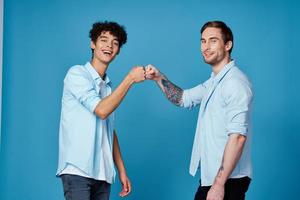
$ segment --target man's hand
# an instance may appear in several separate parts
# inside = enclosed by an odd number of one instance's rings
[[[182,102],[182,100],[183,90],[179,87],[177,86],[167,79],[168,78],[164,75],[152,65],[147,65],[146,68],[146,79],[152,80],[156,81],[156,82],[168,99],[170,101],[174,104],[178,106],[180,106]]]
[[[128,195],[131,191],[131,183],[129,179],[126,174],[127,173],[122,172],[124,173],[120,173],[119,176],[120,181],[122,185],[122,191],[118,194],[122,197],[124,197]]]
[[[156,81],[160,80],[162,78],[162,74],[152,65],[151,66],[150,64],[146,66],[146,79],[148,79]]]
[[[131,79],[134,83],[138,83],[144,81],[145,79],[145,71],[143,67],[141,66],[137,66],[133,68],[132,69],[129,73],[130,74],[128,74]]]
[[[223,200],[225,191],[224,186],[223,184],[214,183],[211,187],[209,191],[208,192],[207,196],[207,200]]]

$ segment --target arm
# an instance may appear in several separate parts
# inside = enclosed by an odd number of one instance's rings
[[[177,86],[167,79],[167,77],[158,71],[154,66],[150,65],[149,64],[146,68],[146,78],[149,79],[156,81],[156,82],[168,99],[170,101],[174,104],[178,106],[181,105],[182,101],[183,91],[180,87]]]
[[[226,127],[229,137],[224,151],[223,158],[221,165],[214,182],[208,194],[208,200],[223,199],[224,193],[224,185],[228,178],[231,174],[240,158],[247,138],[247,133],[249,122],[250,109],[252,100],[252,91],[250,85],[246,82],[242,82],[238,79],[232,79],[223,85],[222,92],[222,97],[226,103],[225,112],[226,119],[227,123]]]
[[[122,197],[127,196],[131,191],[131,184],[129,179],[127,176],[126,171],[122,157],[116,132],[114,131],[113,151],[113,154],[114,162],[118,170],[119,174],[119,178],[122,185],[122,191],[118,194]]]
[[[145,73],[143,67],[136,67],[131,70],[131,71],[124,79],[121,83],[112,94],[102,99],[97,105],[94,111],[96,115],[100,117],[102,119],[106,119],[119,105],[127,93],[133,83],[137,83],[142,81],[145,80]]]
[[[214,182],[211,188],[208,193],[207,198],[207,200],[223,200],[224,196],[224,192],[225,184],[235,167],[237,163],[241,156],[246,139],[246,136],[239,134],[231,134],[225,147],[223,158],[221,165]]]

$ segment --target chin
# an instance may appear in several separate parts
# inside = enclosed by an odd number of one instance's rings
[[[213,64],[214,63],[213,60],[205,59],[204,58],[205,63],[209,64]]]
[[[112,58],[104,58],[100,60],[104,63],[109,63],[114,59]]]

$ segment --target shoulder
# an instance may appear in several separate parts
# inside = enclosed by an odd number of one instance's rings
[[[236,98],[240,98],[244,96],[246,96],[252,98],[253,94],[252,87],[252,85],[247,76],[240,70],[236,67],[233,67],[227,75],[222,81],[221,88],[222,86],[221,92],[222,90],[222,96],[226,98],[235,96]]]
[[[83,65],[75,65],[71,67],[70,67],[65,77],[64,82],[78,82],[85,81],[83,82],[90,81],[90,79],[91,79],[89,74],[85,66]]]
[[[87,72],[87,70],[86,70],[84,65],[73,65],[75,66],[71,66],[68,71],[67,74],[67,75],[72,74],[86,74]]]
[[[67,70],[66,79],[67,77],[80,76],[85,77],[87,78],[89,74],[85,66],[83,65],[75,65],[71,67],[70,67],[68,71]]]
[[[252,85],[249,79],[246,74],[241,71],[238,67],[233,67],[228,73],[225,77],[223,81],[223,88],[238,88],[243,86],[246,87],[252,88]]]

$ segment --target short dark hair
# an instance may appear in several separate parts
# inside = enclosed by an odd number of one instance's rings
[[[95,43],[100,35],[104,32],[108,32],[114,36],[117,37],[119,44],[120,49],[127,41],[127,34],[125,30],[125,27],[115,22],[103,21],[104,22],[99,21],[101,22],[97,22],[92,25],[92,29],[90,30],[89,35],[90,39]]]
[[[201,35],[205,29],[210,27],[217,28],[221,29],[222,38],[225,44],[229,41],[232,41],[232,47],[229,51],[230,54],[233,48],[233,43],[234,43],[233,39],[233,35],[231,30],[224,22],[220,21],[210,21],[206,23],[202,26],[201,31]]]

